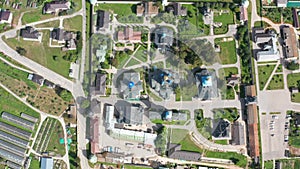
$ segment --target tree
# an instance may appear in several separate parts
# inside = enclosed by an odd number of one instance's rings
[[[24,48],[20,47],[16,47],[16,50],[19,54],[24,56],[27,52]]]
[[[287,69],[291,70],[295,70],[299,69],[299,64],[295,62],[288,62],[287,65]]]
[[[51,57],[54,59],[52,60],[57,61],[58,60],[58,56],[55,55]]]
[[[80,104],[81,108],[85,109],[89,107],[90,105],[90,101],[87,99],[86,99]]]
[[[72,98],[73,98],[71,93],[68,91],[64,89],[59,93],[59,96],[65,101],[70,102]]]

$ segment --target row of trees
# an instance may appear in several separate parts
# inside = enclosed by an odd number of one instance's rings
[[[237,38],[239,41],[238,54],[241,58],[241,79],[242,83],[246,84],[250,84],[252,82],[251,69],[251,52],[249,47],[250,45],[250,40],[249,38],[247,25],[240,25],[237,29]]]

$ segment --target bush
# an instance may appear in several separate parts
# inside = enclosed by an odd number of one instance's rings
[[[291,62],[287,63],[287,69],[290,70],[295,70],[299,69],[299,64],[295,62]]]
[[[68,91],[64,89],[59,93],[59,96],[65,101],[70,102],[72,99],[73,98],[71,92]]]
[[[20,47],[16,47],[16,50],[19,54],[24,56],[27,52],[24,48]]]

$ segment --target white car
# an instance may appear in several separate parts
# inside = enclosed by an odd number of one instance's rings
[[[287,142],[288,140],[288,135],[284,135],[284,141]]]

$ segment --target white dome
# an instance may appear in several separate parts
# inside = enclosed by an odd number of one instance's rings
[[[90,3],[93,5],[95,5],[97,1],[98,0],[90,0]]]
[[[247,0],[243,0],[242,5],[247,8],[249,5],[249,1]]]

